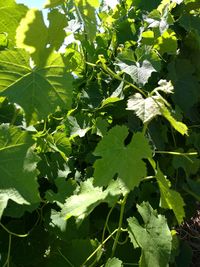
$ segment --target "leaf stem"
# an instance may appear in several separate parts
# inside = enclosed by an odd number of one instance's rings
[[[172,151],[155,151],[156,154],[168,154],[180,156],[194,156],[198,155],[198,152],[190,152],[184,153]]]
[[[84,267],[87,262],[99,251],[110,238],[118,231],[118,228],[116,229],[102,242],[97,248],[85,261],[81,266],[82,267]]]
[[[12,236],[13,235],[9,234],[9,238],[8,249],[7,258],[3,266],[3,267],[7,267],[5,266],[9,267],[10,265],[10,258],[11,248]]]
[[[65,255],[63,255],[63,254],[60,250],[59,248],[58,251],[62,258],[72,267],[74,267],[74,265],[67,259]]]
[[[29,232],[26,234],[17,234],[13,232],[8,229],[0,222],[0,226],[10,235],[12,235],[18,237],[23,238],[28,236],[30,232]]]
[[[109,219],[112,212],[115,206],[115,204],[110,210],[108,213],[108,215],[107,215],[104,227],[102,234],[102,242],[103,242],[105,238],[105,234],[107,227],[109,230],[108,223]]]
[[[113,244],[111,258],[114,256],[118,242],[120,236],[123,220],[123,218],[125,206],[128,195],[127,193],[124,198],[121,202],[120,216],[119,220],[119,224],[118,226],[116,235],[115,240]]]

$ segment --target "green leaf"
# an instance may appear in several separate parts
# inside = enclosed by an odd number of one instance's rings
[[[145,99],[143,97],[140,93],[137,93],[129,98],[127,108],[127,110],[133,110],[136,114],[143,122],[143,123],[147,123],[151,121],[152,119],[158,115],[161,115],[165,117],[169,122],[174,129],[183,135],[187,135],[188,130],[187,126],[183,123],[178,121],[173,117],[168,109],[169,106],[170,108],[170,104],[160,95],[159,91],[161,91],[168,94],[173,92],[173,87],[170,82],[166,82],[165,80],[161,80],[159,83],[160,86],[156,88],[152,91],[150,96]]]
[[[49,25],[48,30],[48,42],[50,45],[50,46],[55,48],[55,50],[58,50],[60,48],[64,41],[65,36],[66,38],[65,28],[68,24],[66,15],[65,15],[61,13],[56,9],[54,9],[49,13],[48,14]]]
[[[55,193],[51,190],[48,190],[45,195],[46,199],[51,203],[53,203],[55,202],[62,208],[65,201],[67,197],[71,196],[76,188],[76,183],[74,180],[70,179],[66,181],[66,179],[62,177],[58,177],[55,182],[57,189],[57,193]]]
[[[161,106],[165,105],[160,101],[159,102],[160,98],[159,96],[155,96],[147,97],[145,100],[140,93],[137,93],[135,94],[129,98],[127,106],[127,110],[133,110],[136,114],[143,122],[143,123],[147,123],[151,121],[152,119],[158,115],[162,115],[161,110]]]
[[[161,194],[161,202],[160,204],[162,208],[174,210],[173,211],[179,224],[181,224],[185,216],[184,207],[185,204],[179,192],[177,192],[174,190],[170,189],[171,185],[170,181],[165,178],[165,177],[159,168],[158,168],[156,176],[156,178],[158,182]]]
[[[78,10],[79,18],[80,22],[81,22],[84,24],[85,30],[87,34],[88,40],[92,42],[94,40],[96,33],[97,29],[97,25],[96,14],[95,15],[96,8],[98,8],[100,3],[99,2],[98,0],[75,0],[75,4]]]
[[[181,134],[184,135],[188,135],[188,127],[183,123],[178,121],[171,115],[170,111],[166,108],[162,109],[162,114],[169,122],[173,128]]]
[[[7,33],[3,32],[4,33],[0,33],[0,50],[5,49],[8,45],[8,38]]]
[[[66,137],[66,133],[62,132],[58,132],[60,131],[56,132],[53,136],[54,142],[52,149],[54,146],[55,151],[58,151],[64,159],[65,160],[67,160],[67,156],[68,158],[71,152],[71,144],[69,140],[70,139]]]
[[[158,50],[158,51],[162,56],[165,53],[172,54],[176,54],[178,47],[176,33],[171,30],[166,30],[157,40],[157,44],[154,45],[154,48]]]
[[[44,53],[46,48],[48,35],[48,31],[46,26],[44,22],[42,12],[36,9],[30,9],[27,13],[25,17],[21,21],[19,27],[17,28],[16,35],[16,43],[19,48],[22,48],[26,50],[30,54],[34,61],[36,65],[43,65],[43,61],[44,63],[46,59]],[[41,62],[42,59],[42,64]]]
[[[100,186],[104,186],[109,184],[112,179],[117,175],[124,186],[128,191],[139,185],[140,181],[145,177],[147,173],[145,164],[142,159],[149,158],[151,157],[152,152],[147,140],[142,133],[138,133],[134,134],[130,143],[126,146],[124,146],[124,142],[128,134],[128,129],[124,126],[114,126],[103,138],[98,144],[95,150],[94,154],[101,158],[96,160],[94,164],[94,184]]]
[[[44,8],[51,8],[64,4],[65,0],[46,0],[46,2],[44,4]]]
[[[30,68],[30,59],[27,53],[22,50],[11,50],[9,51],[2,51],[0,55],[0,95],[8,97],[10,101],[18,104],[24,109],[27,123],[29,123],[46,118],[49,114],[54,112],[58,107],[65,108],[69,108],[71,104],[72,86],[72,76],[68,73],[65,72],[65,66],[61,57],[59,54],[52,54],[43,68]]]
[[[141,247],[142,252],[139,264],[140,267],[167,267],[170,257],[172,246],[172,240],[171,233],[166,221],[165,217],[161,215],[158,215],[156,210],[153,210],[149,203],[144,203],[144,201],[141,205],[137,205],[138,212],[140,213],[144,222],[143,226],[141,226],[136,218],[134,217],[128,219],[128,230],[131,241],[135,247]]]
[[[9,46],[14,47],[15,43],[15,40],[16,30],[22,17],[24,17],[28,9],[24,5],[18,4],[16,4],[14,0],[8,0],[6,1],[1,1],[0,4],[0,18],[1,16],[0,25],[0,29],[1,33],[4,32],[8,34],[8,38]]]
[[[143,123],[147,123],[151,121],[152,119],[158,115],[162,115],[162,109],[165,109],[165,105],[169,106],[169,105],[165,99],[160,95],[159,91],[166,93],[166,94],[173,93],[173,87],[171,83],[172,82],[168,82],[165,80],[160,80],[158,83],[159,86],[154,89],[151,93],[150,96],[145,99],[143,97],[139,92],[135,94],[129,98],[127,106],[127,110],[133,110],[136,114],[143,122]]]
[[[36,168],[39,159],[33,152],[30,148],[33,142],[27,132],[22,131],[16,127],[9,127],[3,124],[0,128],[0,170],[1,174],[0,185],[0,217],[2,214],[3,210],[6,206],[9,199],[13,200],[19,204],[28,204],[35,203],[39,202],[39,198],[38,185],[36,180],[38,172]]]
[[[142,63],[136,62],[135,65],[129,65],[123,62],[118,62],[117,64],[123,72],[128,73],[126,74],[130,75],[134,82],[140,86],[144,86],[148,81],[149,77],[150,78],[152,73],[157,71],[154,67],[148,60],[144,60]]]
[[[93,179],[89,179],[86,181],[82,182],[78,191],[78,193],[66,199],[66,201],[62,209],[61,214],[67,219],[75,215],[77,223],[80,224],[84,218],[88,216],[96,206],[103,202],[107,202],[112,204],[116,202],[118,198],[118,197],[121,193],[121,189],[119,188],[118,184],[114,183],[111,183],[111,184],[107,189],[103,191],[102,187],[94,187],[93,184]]]
[[[105,265],[105,267],[122,267],[123,265],[122,266],[122,261],[117,258],[109,258]]]

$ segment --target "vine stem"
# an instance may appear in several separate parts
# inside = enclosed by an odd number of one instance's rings
[[[102,243],[98,246],[96,250],[94,250],[94,251],[85,261],[81,266],[82,267],[84,267],[87,262],[99,251],[110,238],[118,231],[118,228],[114,230]]]
[[[184,153],[172,151],[155,151],[155,153],[160,154],[168,154],[180,156],[193,156],[198,155],[198,152],[190,152]]]
[[[111,214],[115,206],[113,206],[110,210],[107,216],[103,231],[102,236],[102,242],[103,242],[105,238],[105,234],[106,230],[108,227],[108,222]]]
[[[31,233],[29,232],[25,234],[17,234],[13,232],[8,229],[0,222],[0,226],[10,235],[11,235],[22,238],[26,237]]]
[[[3,266],[3,267],[7,267],[5,266],[9,267],[10,265],[10,260],[11,246],[12,238],[12,234],[9,234],[9,240],[8,249],[7,258]]]
[[[112,250],[111,259],[114,256],[118,242],[121,232],[122,225],[123,221],[123,218],[125,206],[127,199],[128,195],[127,193],[124,197],[124,198],[121,202],[120,216],[119,220],[119,224],[117,230],[117,231],[113,245]]]

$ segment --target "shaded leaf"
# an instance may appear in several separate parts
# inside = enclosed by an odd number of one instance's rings
[[[46,0],[44,4],[44,8],[52,8],[62,4],[64,4],[65,0]]]
[[[118,198],[118,197],[121,193],[121,189],[117,186],[116,186],[111,183],[110,187],[103,191],[102,187],[94,187],[92,183],[93,183],[93,179],[89,179],[86,181],[82,182],[79,189],[78,188],[78,193],[71,196],[71,197],[67,198],[61,212],[62,216],[68,219],[72,216],[75,216],[76,218],[77,223],[81,223],[83,219],[89,215],[96,206],[103,202],[107,202],[112,204],[116,202]]]
[[[0,184],[0,195],[1,203],[0,210],[2,215],[3,210],[6,206],[9,199],[11,199],[19,204],[27,204],[36,203],[40,201],[39,197],[38,186],[36,179],[38,172],[36,168],[38,163],[39,159],[33,152],[30,148],[33,142],[27,132],[22,131],[15,127],[10,127],[2,125],[0,128],[0,171],[1,175]]]
[[[9,46],[14,47],[15,45],[15,40],[16,30],[18,26],[20,21],[25,15],[28,9],[24,5],[20,4],[15,4],[17,3],[13,0],[7,0],[5,1],[1,1],[0,4],[0,18],[1,18],[0,22],[0,26],[1,32],[4,32],[8,34],[8,38]]]
[[[141,205],[137,205],[138,212],[140,213],[144,222],[143,226],[139,224],[138,220],[134,217],[128,219],[128,230],[131,241],[135,247],[141,247],[142,252],[139,264],[140,267],[167,267],[170,257],[172,246],[172,238],[170,230],[168,227],[165,217],[161,215],[157,214],[157,211],[152,209],[149,203],[144,203],[144,201]]]
[[[94,184],[100,186],[104,186],[109,184],[112,179],[117,175],[124,186],[128,191],[139,185],[140,181],[146,176],[146,166],[142,159],[151,157],[151,150],[147,140],[142,133],[138,133],[134,134],[130,143],[126,146],[124,146],[124,142],[128,134],[128,129],[124,126],[115,126],[108,132],[98,144],[95,150],[94,154],[101,158],[96,160],[94,167],[95,168],[94,175]]]
[[[2,51],[0,55],[0,95],[8,97],[10,101],[18,104],[24,109],[26,118],[28,123],[43,119],[55,111],[57,107],[69,108],[71,103],[72,85],[73,78],[70,74],[65,72],[65,66],[60,55],[58,54],[54,54],[49,58],[45,67],[43,68],[31,68],[28,54],[22,50],[11,50],[9,51]]]
[[[42,65],[41,60],[45,60],[44,51],[47,45],[48,31],[43,18],[42,12],[36,9],[30,9],[27,13],[25,18],[22,19],[16,32],[16,43],[19,48],[22,48],[26,50],[30,54],[34,61],[36,65]]]
[[[124,72],[130,75],[134,82],[140,86],[142,86],[146,84],[151,76],[152,72],[156,72],[156,70],[153,66],[148,60],[144,60],[142,63],[136,62],[135,65],[127,65],[126,63],[122,62],[117,63],[117,64],[123,72]]]
[[[184,207],[185,204],[182,197],[181,197],[180,193],[175,191],[175,190],[170,189],[171,185],[170,181],[165,178],[165,177],[159,168],[158,168],[156,176],[156,178],[158,182],[161,194],[161,202],[160,204],[162,208],[165,208],[173,210],[174,213],[179,224],[181,224],[185,216]]]
[[[61,13],[56,9],[55,9],[48,13],[49,26],[48,29],[48,44],[50,44],[50,46],[55,48],[55,50],[58,50],[63,43],[65,36],[66,38],[65,27],[67,27],[67,19],[65,15]]]
[[[105,265],[105,267],[122,267],[123,265],[122,266],[122,261],[117,258],[109,258]]]

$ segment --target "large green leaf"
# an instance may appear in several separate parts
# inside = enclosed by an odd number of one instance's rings
[[[94,175],[94,181],[95,185],[101,186],[108,185],[112,178],[117,174],[120,180],[127,190],[132,190],[136,186],[138,186],[141,180],[147,175],[146,166],[142,159],[149,158],[151,157],[152,152],[147,140],[143,134],[139,132],[133,135],[131,142],[127,146],[123,145],[125,140],[128,135],[128,129],[124,126],[116,126],[111,129],[103,138],[99,143],[96,148],[94,154],[101,158],[96,160],[94,167],[95,168]]]
[[[46,0],[44,4],[44,8],[52,8],[62,4],[64,4],[65,0]]]
[[[10,101],[18,104],[24,109],[26,118],[28,123],[43,119],[56,110],[57,107],[65,108],[69,108],[71,103],[72,87],[72,76],[68,73],[65,72],[65,66],[60,55],[55,53],[51,55],[47,62],[45,67],[41,68],[31,68],[29,55],[24,50],[2,51],[0,57],[0,95],[8,97]]]
[[[15,38],[16,30],[22,17],[24,17],[27,11],[27,9],[24,5],[18,4],[16,4],[14,0],[8,0],[4,1],[1,1],[0,4],[0,30],[1,32],[5,32],[8,34],[8,38],[9,44],[10,46],[14,47],[15,43]]]
[[[78,13],[80,21],[84,24],[84,28],[87,35],[89,41],[93,41],[95,37],[97,29],[97,23],[96,16],[95,12],[97,7],[98,9],[99,5],[99,1],[97,0],[76,0],[74,1],[77,9],[78,9]]]
[[[162,208],[172,209],[174,213],[179,224],[181,224],[185,216],[184,207],[185,204],[179,192],[177,192],[174,190],[170,189],[171,185],[170,181],[165,178],[165,177],[159,168],[158,168],[156,176],[156,178],[158,182],[161,194],[161,203],[160,203]]]
[[[67,20],[66,15],[65,15],[61,13],[56,9],[53,9],[48,15],[49,24],[48,31],[48,43],[57,50],[58,50],[63,43],[64,39],[66,36],[65,30],[64,30],[67,25]]]
[[[3,210],[6,206],[9,199],[11,199],[19,204],[28,204],[35,203],[39,202],[39,198],[38,185],[36,179],[38,172],[36,168],[37,166],[38,158],[33,152],[30,148],[33,142],[27,132],[21,130],[15,127],[9,127],[3,124],[0,128],[0,171],[1,175],[0,184],[0,217],[2,214]]]
[[[30,9],[27,13],[25,18],[22,19],[17,29],[16,38],[16,43],[19,48],[24,48],[28,52],[29,52],[34,62],[38,66],[44,66],[49,56],[54,49],[58,50],[63,43],[64,39],[66,35],[64,30],[67,25],[67,19],[65,15],[61,13],[57,10],[52,10],[48,15],[49,24],[48,29],[45,24],[42,12],[36,9]]]
[[[134,217],[128,219],[128,228],[129,236],[135,248],[141,246],[142,252],[139,264],[140,267],[167,267],[169,261],[172,245],[172,238],[171,233],[166,221],[165,217],[161,215],[158,215],[156,210],[153,210],[149,203],[144,203],[144,201],[141,205],[137,205],[138,212],[140,213],[144,222],[143,226],[139,224],[138,220]]]
[[[86,181],[81,183],[80,187],[77,194],[75,194],[67,198],[65,202],[61,212],[63,216],[67,219],[68,219],[73,216],[77,218],[76,219],[77,223],[81,223],[83,219],[89,215],[96,206],[103,202],[106,202],[110,204],[114,204],[117,200],[119,195],[122,193],[119,185],[118,182],[114,182],[110,184],[107,189],[103,191],[103,187],[94,187],[92,183],[93,183],[93,179],[89,179]]]
[[[45,56],[44,52],[47,44],[48,32],[47,28],[44,22],[42,12],[36,9],[30,9],[27,13],[25,18],[22,19],[17,29],[16,36],[16,41],[17,47],[25,49],[32,57],[36,65],[42,65],[41,60],[43,61],[43,60]]]

